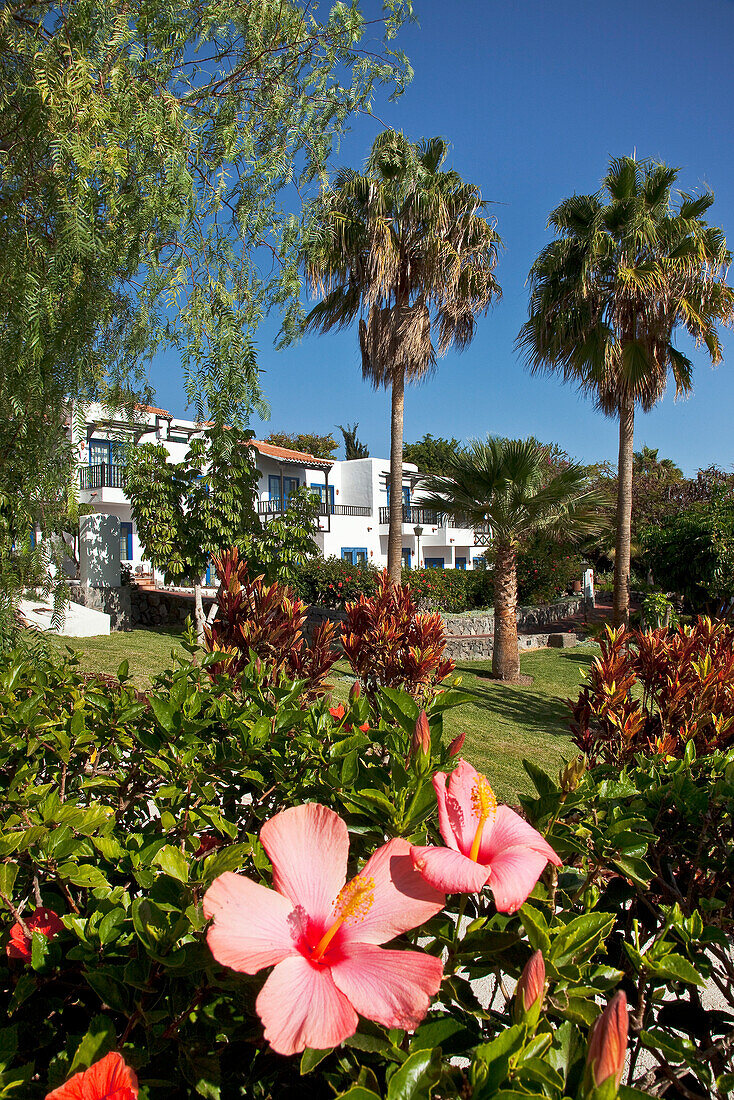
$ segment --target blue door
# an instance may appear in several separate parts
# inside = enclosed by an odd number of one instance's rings
[[[456,557],[455,562],[455,568],[459,570],[466,570],[467,566],[467,561],[466,557]]]
[[[350,564],[355,565],[364,565],[367,561],[367,549],[362,547],[359,548],[355,547],[343,547],[341,551],[341,558]]]
[[[128,561],[132,560],[133,556],[132,538],[133,526],[131,522],[120,522],[120,557],[121,561]]]
[[[408,547],[402,547],[402,561],[403,567],[407,569],[411,569],[412,565],[412,550]]]

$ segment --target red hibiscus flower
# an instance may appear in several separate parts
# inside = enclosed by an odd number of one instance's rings
[[[338,707],[329,708],[329,712],[334,719],[340,720],[344,718],[346,712],[344,707],[341,703]]]
[[[35,910],[25,921],[26,931],[20,921],[13,925],[10,931],[10,941],[6,947],[7,955],[11,958],[18,958],[30,963],[32,954],[32,935],[34,931],[39,932],[51,941],[63,927],[62,921],[54,911],[42,907]]]
[[[88,1069],[76,1074],[61,1086],[48,1094],[45,1100],[136,1100],[139,1094],[137,1077],[134,1072],[125,1062],[121,1055],[113,1052],[107,1055]]]

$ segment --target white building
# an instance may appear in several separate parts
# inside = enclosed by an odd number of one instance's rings
[[[257,509],[263,519],[283,513],[292,492],[305,485],[321,498],[317,543],[325,557],[333,555],[357,564],[367,561],[381,569],[387,566],[389,487],[389,459],[368,458],[349,461],[328,460],[255,440],[251,441],[259,474]],[[133,419],[111,413],[99,404],[87,407],[83,432],[79,423],[73,429],[79,453],[79,503],[94,512],[116,517],[119,522],[120,559],[135,568],[146,566],[124,485],[124,470],[119,448],[132,438],[136,443],[159,442],[165,446],[173,462],[181,460],[201,426],[192,421],[183,420],[162,409],[137,405]],[[451,526],[444,516],[421,505],[420,474],[414,465],[406,463],[403,468],[403,556],[406,566],[471,569],[486,547],[476,543],[473,529]]]

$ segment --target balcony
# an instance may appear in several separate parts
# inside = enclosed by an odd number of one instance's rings
[[[442,526],[446,520],[443,514],[435,510],[419,507],[405,506],[404,504],[402,511],[402,523],[410,525],[423,525]],[[389,524],[389,507],[381,507],[379,510],[379,524],[384,525]]]
[[[328,504],[322,501],[318,504],[318,515],[323,517],[338,515],[345,516],[368,517],[372,514],[370,507],[363,506]],[[281,514],[288,509],[288,500],[276,499],[258,502],[257,508],[260,515],[276,515]]]
[[[79,471],[80,481],[80,490],[97,490],[103,488],[125,489],[124,467],[110,464],[83,466]]]

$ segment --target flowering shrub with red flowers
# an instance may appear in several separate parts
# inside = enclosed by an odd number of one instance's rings
[[[581,581],[583,569],[581,555],[571,547],[541,534],[534,536],[521,546],[517,556],[518,599],[520,604],[527,606],[547,603],[559,598],[570,591],[574,580]]]
[[[380,571],[368,562],[356,565],[333,556],[325,559],[318,557],[302,561],[294,572],[293,587],[297,594],[305,603],[323,606],[334,609],[343,608],[346,602],[354,600],[363,594],[369,596],[374,595]]]
[[[347,701],[307,700],[308,682],[269,675],[262,657],[243,664],[235,680],[192,644],[192,660],[176,659],[145,694],[132,690],[124,661],[115,688],[79,674],[74,661],[0,657],[0,1096],[35,1100],[177,1100],[183,1097],[322,1100],[603,1100],[676,1095],[725,1098],[733,1087],[730,1034],[734,995],[731,835],[734,805],[734,749],[670,760],[658,754],[607,770],[572,760],[555,779],[526,762],[536,793],[504,806],[486,776],[471,766],[467,743],[444,744],[442,715],[466,699],[453,686],[414,695],[398,686],[352,687]],[[702,995],[706,982],[719,990],[716,1003]]]

